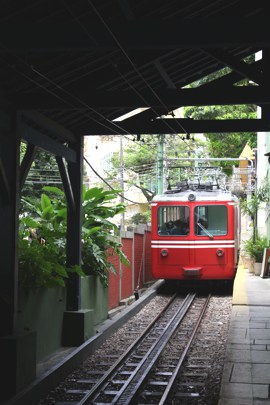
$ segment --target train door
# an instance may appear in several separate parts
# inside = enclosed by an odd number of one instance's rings
[[[241,213],[239,204],[240,203],[235,201],[233,204],[232,202],[232,204],[234,208],[234,229],[235,249],[235,271],[237,268],[239,257],[240,250],[241,232]]]
[[[157,207],[157,236],[156,240],[152,241],[152,247],[153,257],[152,262],[154,271],[158,277],[177,279],[181,277],[182,267],[188,263],[190,263],[190,256],[191,252],[190,247],[190,225],[189,221],[190,215],[190,209],[187,204],[171,203],[165,203]]]
[[[224,203],[198,203],[194,208],[194,265],[200,267],[200,277],[204,279],[224,279],[232,277],[233,268],[232,263],[234,260],[234,237],[233,226],[234,222],[232,216],[233,212],[228,204]]]

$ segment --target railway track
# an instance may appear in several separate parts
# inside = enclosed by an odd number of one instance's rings
[[[111,335],[106,340],[101,346],[96,349],[65,377],[50,391],[44,397],[38,396],[36,402],[30,394],[28,402],[21,402],[16,405],[28,403],[32,405],[78,405],[86,403],[99,405],[108,403],[145,405],[154,404],[195,405],[201,404],[216,405],[218,401],[224,361],[229,322],[231,311],[231,297],[219,290],[183,288],[180,292],[179,288],[171,289],[166,288]],[[156,346],[150,361],[143,359],[145,355],[150,358],[151,347],[162,341],[163,347]],[[187,293],[190,300],[187,313],[182,308]],[[174,328],[174,322],[182,318],[178,325]],[[176,315],[181,306],[183,314]],[[187,349],[188,341],[194,338]],[[178,365],[179,359],[183,364]],[[173,292],[178,293],[172,297]],[[211,292],[211,298],[207,295]]]
[[[68,400],[63,403],[75,405],[94,404],[98,405],[103,404],[166,404],[170,398],[174,395],[176,384],[187,354],[208,305],[210,297],[198,297],[194,294],[188,294],[185,298],[175,295],[170,298],[167,304],[149,325],[134,340],[127,350],[118,359],[114,359],[112,354],[106,363],[106,355],[104,355],[104,362],[99,363],[95,369],[89,370],[88,374],[89,378],[81,379],[75,379],[66,392]],[[113,365],[107,366],[114,360]]]

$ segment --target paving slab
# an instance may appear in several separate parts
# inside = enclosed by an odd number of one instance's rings
[[[238,268],[233,290],[232,311],[229,332],[229,336],[227,341],[226,354],[219,400],[218,405],[270,405],[270,292],[270,278],[263,278],[250,273],[240,265]]]
[[[251,399],[255,398],[260,399],[269,399],[269,389],[268,384],[263,384],[241,383],[236,383],[230,382],[232,383],[227,383],[223,384],[221,391],[221,396],[226,397],[224,398],[245,399]]]
[[[240,399],[230,398],[223,398],[219,400],[218,405],[253,405],[254,403],[252,399],[244,399],[238,398]],[[261,404],[256,404],[259,405]]]
[[[241,383],[250,384],[253,382],[252,379],[252,365],[249,363],[234,363],[232,369],[232,371],[229,382],[234,383]]]
[[[251,351],[249,347],[246,349],[240,349],[242,350],[236,349],[235,350],[234,345],[232,345],[227,349],[226,356],[226,360],[230,362],[250,362],[251,360]]]

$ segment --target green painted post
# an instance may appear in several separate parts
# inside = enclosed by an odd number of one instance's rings
[[[163,177],[164,153],[165,134],[160,134],[158,137],[157,159],[157,194],[162,194],[163,192]]]

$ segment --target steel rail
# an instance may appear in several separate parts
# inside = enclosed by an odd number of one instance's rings
[[[175,369],[161,398],[159,402],[159,405],[165,405],[167,404],[173,388],[178,377],[180,373],[183,363],[186,358],[189,349],[196,335],[198,329],[200,325],[208,304],[211,297],[211,294],[209,294],[200,314],[200,315],[195,325],[191,335],[187,344],[181,356]]]
[[[126,383],[116,395],[114,399],[111,402],[111,404],[120,404],[127,405],[133,403],[134,398],[157,362],[162,352],[165,348],[168,342],[171,338],[186,314],[190,306],[195,298],[196,294],[188,294],[187,296],[176,313],[171,319],[164,330],[161,336],[155,343],[151,348],[145,355],[138,368],[133,374],[130,379],[127,380]],[[169,330],[171,326],[173,328]],[[138,379],[136,382],[136,378]]]
[[[164,313],[171,304],[176,298],[177,294],[174,294],[169,300],[162,310],[153,320],[143,331],[137,338],[118,359],[101,378],[89,391],[76,405],[84,405],[88,403],[95,396],[102,386],[104,384],[105,384],[121,364],[123,364],[126,359],[131,353],[134,349],[142,340],[148,332]]]

